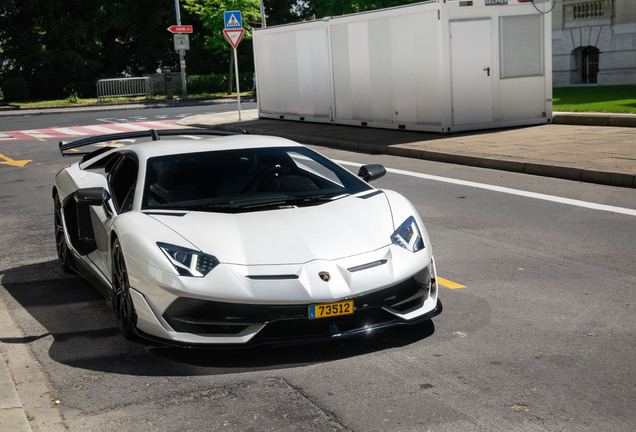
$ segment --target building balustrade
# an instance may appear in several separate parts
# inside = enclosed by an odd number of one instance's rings
[[[571,5],[573,13],[573,19],[576,20],[582,19],[601,18],[605,16],[605,1],[601,0],[597,1],[594,1],[582,3],[579,3]]]

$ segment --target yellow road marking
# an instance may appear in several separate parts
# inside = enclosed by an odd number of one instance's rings
[[[14,159],[8,157],[1,154],[0,155],[0,159],[2,159],[5,161],[0,161],[0,164],[4,164],[13,166],[22,167],[32,160],[12,160]]]
[[[438,284],[439,284],[450,289],[453,289],[466,288],[466,286],[447,280],[438,276],[437,279]]]

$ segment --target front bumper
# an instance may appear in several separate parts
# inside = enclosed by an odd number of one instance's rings
[[[438,299],[434,261],[419,274],[390,287],[348,298],[354,302],[354,314],[316,319],[308,319],[308,305],[317,303],[271,304],[235,303],[205,300],[183,297],[177,299],[164,312],[161,317],[156,317],[139,292],[134,292],[135,306],[144,323],[155,322],[152,327],[140,326],[140,335],[147,338],[160,340],[164,344],[192,346],[228,346],[310,342],[354,336],[393,326],[417,324],[429,320],[440,313],[442,309],[441,303]]]

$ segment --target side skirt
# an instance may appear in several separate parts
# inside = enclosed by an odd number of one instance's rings
[[[73,253],[73,259],[72,268],[80,275],[84,278],[102,294],[106,299],[111,300],[112,286],[95,265],[83,256],[79,256],[75,253]]]

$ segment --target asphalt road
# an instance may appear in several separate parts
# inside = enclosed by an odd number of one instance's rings
[[[21,398],[34,430],[167,431],[203,430],[376,431],[631,431],[635,429],[636,370],[633,359],[635,354],[636,216],[619,212],[623,209],[636,209],[636,194],[632,190],[385,156],[317,149],[345,163],[382,163],[391,171],[373,185],[400,191],[416,205],[428,227],[440,276],[445,279],[441,292],[444,311],[429,324],[325,344],[233,350],[185,350],[130,343],[118,334],[114,317],[106,301],[82,279],[59,271],[52,236],[51,183],[56,172],[72,160],[60,158],[55,140],[0,141],[0,154],[31,161],[23,167],[0,165],[0,291],[19,328],[17,334],[1,336],[5,346],[30,348],[23,363],[9,363]],[[89,124],[94,120],[68,115],[53,122],[66,126]],[[29,129],[51,126],[33,116]],[[0,130],[16,130],[0,118]],[[125,112],[111,117],[131,121]],[[181,112],[171,111],[167,118],[175,118]],[[585,203],[615,206],[595,208]]]

